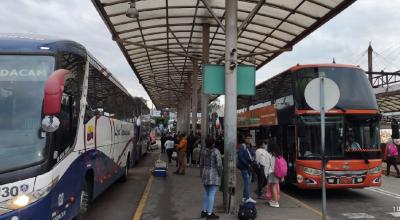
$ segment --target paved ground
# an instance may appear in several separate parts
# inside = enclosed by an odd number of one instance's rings
[[[169,176],[166,178],[154,178],[152,189],[145,207],[142,218],[144,220],[177,220],[200,219],[200,213],[203,189],[200,181],[198,168],[188,168],[186,176],[179,176],[172,174],[175,167],[171,166],[169,172]],[[312,219],[319,219],[319,215],[312,211],[305,209],[283,193],[280,209],[274,209],[266,205],[264,201],[260,201],[257,205],[258,215],[258,219]],[[218,191],[216,201],[216,211],[222,220],[237,219],[236,215],[227,215],[222,212],[222,193]]]
[[[400,219],[400,212],[394,213],[394,207],[400,206],[400,179],[392,177],[383,177],[384,183],[382,187],[378,188],[355,189],[337,190],[329,190],[327,193],[327,203],[328,215],[334,219]],[[316,209],[321,210],[321,192],[316,190],[302,191],[298,190],[293,187],[287,187],[283,190],[288,194],[293,196]]]
[[[148,153],[134,168],[130,169],[127,181],[125,183],[117,182],[115,183],[107,190],[95,200],[89,209],[87,220],[132,220],[146,185],[148,178],[150,175],[149,168],[153,165],[153,161],[155,161],[159,154],[157,153]]]
[[[173,163],[169,170],[168,178],[152,178],[149,171],[158,157],[159,153],[149,153],[138,165],[130,170],[128,181],[124,183],[116,183],[93,203],[89,211],[88,220],[169,220],[199,219],[199,214],[203,189],[200,181],[198,168],[188,168],[187,175],[183,176],[177,176],[171,173],[176,169]],[[328,214],[331,219],[389,219],[400,220],[400,179],[383,176],[384,185],[380,188],[337,190],[328,191]],[[269,207],[262,201],[257,202],[258,218],[264,220],[284,219],[298,220],[307,219],[320,219],[321,201],[321,194],[319,190],[306,191],[297,189],[291,186],[282,188],[281,208],[277,209]],[[216,212],[220,215],[222,220],[237,219],[235,215],[227,215],[222,213],[222,193],[218,191],[216,201]],[[238,198],[241,193],[241,179],[238,175]],[[144,189],[149,185],[148,192]]]

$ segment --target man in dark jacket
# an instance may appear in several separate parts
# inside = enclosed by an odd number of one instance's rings
[[[244,140],[239,140],[240,145],[238,150],[237,167],[241,172],[243,180],[243,197],[242,201],[245,202],[251,202],[256,203],[256,201],[250,197],[250,175],[252,171],[252,166],[254,158],[252,155],[250,147],[251,147],[251,142],[252,138],[251,134],[246,134]]]
[[[188,142],[187,145],[186,158],[188,166],[189,165],[191,165],[193,158],[192,159],[193,154],[193,150],[195,147],[195,143],[197,142],[197,138],[194,134],[192,130],[190,133],[190,134],[187,139]]]

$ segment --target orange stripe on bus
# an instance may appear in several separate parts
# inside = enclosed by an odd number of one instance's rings
[[[332,109],[328,111],[324,114],[379,114],[379,111],[377,110],[369,110],[351,109],[347,109],[344,111],[336,109]],[[295,112],[296,115],[309,114],[319,114],[319,111],[313,110],[302,110],[296,109]]]

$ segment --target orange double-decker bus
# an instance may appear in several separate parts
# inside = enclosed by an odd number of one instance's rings
[[[379,137],[379,127],[380,115],[375,96],[364,71],[357,66],[333,64],[319,64],[317,65],[297,65],[278,75],[256,86],[256,95],[252,97],[239,97],[238,102],[239,111],[238,118],[238,126],[239,132],[249,132],[254,133],[256,139],[269,139],[279,145],[288,164],[288,174],[286,181],[294,184],[303,189],[314,189],[322,187],[320,117],[319,112],[311,109],[306,102],[304,96],[304,91],[308,82],[317,77],[322,73],[337,84],[340,90],[340,100],[334,108],[326,112],[325,145],[326,171],[326,188],[361,188],[381,185],[381,155]]]

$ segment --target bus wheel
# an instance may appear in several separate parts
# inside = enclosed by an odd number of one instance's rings
[[[80,200],[79,212],[77,218],[76,216],[75,220],[82,220],[86,219],[87,210],[88,210],[91,198],[91,190],[90,183],[86,180],[83,187],[81,191]]]
[[[121,182],[125,182],[127,181],[128,173],[130,165],[130,155],[128,155],[125,168],[124,167],[124,172],[123,176],[121,176],[120,180]]]

